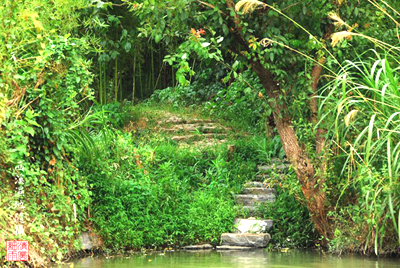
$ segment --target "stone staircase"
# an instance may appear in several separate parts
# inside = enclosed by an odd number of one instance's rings
[[[159,126],[160,126],[159,130],[170,135],[170,139],[178,143],[180,147],[206,147],[213,146],[227,142],[227,137],[230,133],[232,129],[209,119],[185,118],[181,116],[171,116],[166,120],[158,122]]]
[[[283,177],[290,166],[276,159],[271,159],[271,164],[258,166],[258,172],[253,181],[245,183],[243,191],[235,196],[236,203],[240,209],[238,216],[234,221],[235,229],[235,233],[225,233],[221,235],[221,245],[216,247],[217,250],[249,250],[257,248],[262,248],[267,246],[271,238],[269,232],[273,225],[273,221],[269,219],[263,219],[257,214],[259,205],[275,202],[277,194],[271,182],[273,177],[278,178]],[[158,130],[169,135],[169,139],[179,144],[179,147],[202,148],[211,148],[216,147],[227,142],[227,136],[234,137],[246,136],[246,134],[233,132],[231,128],[209,119],[186,118],[183,116],[170,115],[167,120],[158,121]],[[201,244],[199,245],[191,245],[181,248],[184,250],[210,250],[214,248],[211,244]]]
[[[236,195],[235,198],[236,204],[243,208],[243,215],[253,216],[249,218],[238,218],[234,220],[235,229],[235,233],[225,233],[221,235],[221,245],[217,246],[217,250],[247,250],[257,248],[262,248],[267,246],[271,237],[268,231],[273,227],[273,221],[269,219],[259,219],[257,216],[257,208],[263,204],[275,202],[277,193],[270,182],[274,176],[281,177],[288,169],[290,165],[280,162],[279,160],[271,159],[271,165],[258,165],[258,173],[254,181],[250,181],[245,184],[242,193]]]

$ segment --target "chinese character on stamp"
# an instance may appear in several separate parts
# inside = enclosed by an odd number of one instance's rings
[[[28,241],[7,241],[7,261],[28,261],[29,251],[29,246]]]

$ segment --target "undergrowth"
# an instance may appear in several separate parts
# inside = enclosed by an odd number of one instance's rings
[[[102,237],[106,246],[114,249],[129,248],[176,246],[204,242],[218,244],[221,233],[232,231],[236,210],[234,203],[233,194],[240,191],[244,182],[254,176],[256,169],[256,159],[259,159],[260,149],[256,139],[251,139],[253,145],[241,140],[231,140],[229,144],[234,144],[237,152],[233,158],[229,158],[227,145],[216,148],[195,149],[181,148],[175,143],[166,139],[163,133],[153,132],[143,136],[143,130],[127,132],[106,126],[102,130],[89,133],[90,141],[80,147],[81,152],[75,152],[78,156],[77,165],[92,188],[91,221]],[[139,120],[146,115],[148,124],[145,129],[153,129],[157,123],[150,113],[148,107],[137,107],[136,116],[134,111],[131,117]]]

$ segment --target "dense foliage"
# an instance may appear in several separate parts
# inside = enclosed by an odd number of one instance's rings
[[[256,164],[268,162],[273,157],[290,160],[293,172],[288,178],[275,181],[280,194],[276,204],[260,208],[260,213],[274,219],[273,242],[279,246],[309,246],[316,241],[314,227],[320,243],[337,252],[348,250],[379,254],[400,252],[400,113],[398,25],[400,2],[377,0],[320,1],[194,0],[155,1],[101,0],[21,1],[5,0],[0,9],[0,226],[0,258],[4,257],[5,239],[25,239],[31,242],[32,265],[61,260],[79,248],[79,234],[88,228],[100,234],[106,246],[113,249],[167,246],[201,242],[218,243],[220,232],[229,231],[235,214],[232,193],[240,191],[241,185],[255,175]],[[191,107],[193,113],[201,113],[223,119],[235,128],[248,131],[255,138],[231,140],[237,147],[233,160],[227,154],[227,148],[201,152],[180,148],[164,136],[153,133],[154,125],[133,130],[125,128],[156,109],[162,102],[179,109]],[[150,98],[150,104],[131,108],[131,104]],[[16,226],[23,226],[23,234],[15,234]],[[15,182],[22,177],[23,183]]]
[[[193,23],[182,29],[187,22],[186,16],[182,25],[173,24],[172,30],[188,32],[188,38],[166,61],[178,68],[177,78],[184,87],[179,90],[160,92],[161,99],[177,101],[193,99],[191,92],[201,92],[204,88],[193,83],[191,88],[186,86],[196,69],[190,67],[190,61],[213,62],[228,70],[225,82],[230,81],[226,91],[221,90],[205,105],[212,112],[216,106],[225,115],[232,117],[231,111],[240,106],[240,115],[258,119],[256,107],[273,122],[283,142],[286,153],[295,170],[315,226],[327,244],[330,240],[333,250],[341,251],[345,249],[380,252],[397,251],[399,238],[399,213],[398,179],[399,169],[398,94],[397,71],[393,66],[399,61],[396,33],[398,3],[389,3],[381,1],[336,1],[280,2],[243,0],[239,1],[180,1],[180,5],[185,5],[186,10],[174,10],[183,13],[190,12]],[[232,80],[243,81],[242,71],[250,69],[256,73],[260,81],[247,79],[257,89],[249,99],[243,99],[240,92],[251,92],[246,85],[240,85],[238,89],[232,88]],[[140,14],[154,13],[146,8],[150,2],[145,1],[137,9]],[[257,90],[260,97],[267,96],[265,108],[255,101]],[[154,5],[160,8],[157,12],[167,12],[166,2]],[[370,57],[370,53],[364,53],[373,47],[377,56]],[[176,16],[170,19],[175,21],[180,19]],[[385,59],[377,61],[376,57]],[[265,91],[260,90],[261,84]]]
[[[0,198],[2,216],[0,237],[1,243],[1,259],[5,256],[5,240],[16,238],[28,240],[31,244],[31,263],[40,263],[43,257],[52,260],[61,260],[70,250],[78,245],[75,239],[84,224],[82,218],[89,203],[89,189],[73,163],[73,148],[68,137],[70,129],[80,120],[87,104],[92,100],[93,91],[91,87],[93,75],[90,69],[90,61],[87,56],[91,49],[88,37],[78,34],[80,26],[79,19],[81,15],[77,10],[84,8],[88,1],[63,1],[55,5],[47,1],[5,1],[0,9],[2,20],[0,27],[0,56],[1,60],[0,69],[1,118],[0,137],[2,146],[0,154],[2,159],[0,166],[1,181]],[[15,235],[16,226],[22,224],[25,235]],[[17,191],[16,177],[22,178],[22,191]]]

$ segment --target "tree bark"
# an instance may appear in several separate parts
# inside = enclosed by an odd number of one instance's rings
[[[312,112],[311,120],[314,125],[317,125],[318,121],[318,102],[316,96],[317,98],[317,87],[322,71],[322,66],[319,64],[315,64],[312,70],[311,75],[313,80],[311,86],[312,92],[313,92],[310,97],[310,104],[311,114]],[[322,129],[318,128],[316,134],[316,151],[317,155],[321,153],[324,147],[325,140],[322,135]],[[323,64],[325,60],[321,60],[320,63]]]
[[[322,65],[325,61],[325,58],[321,58],[314,66],[311,73],[312,78],[312,82],[311,87],[313,93],[310,96],[310,104],[311,116],[310,120],[315,127],[319,123],[318,108],[317,94],[318,84],[322,71]],[[327,155],[324,151],[326,144],[326,140],[324,135],[326,134],[326,129],[318,127],[315,134],[315,146],[316,158],[319,162],[319,169],[318,173],[320,177],[324,176],[327,171]]]
[[[305,151],[301,147],[291,121],[287,106],[278,96],[282,93],[278,85],[274,80],[273,76],[258,60],[252,64],[253,69],[259,78],[270,99],[274,99],[273,108],[273,116],[284,150],[289,161],[294,169],[301,186],[305,201],[315,228],[319,234],[323,236],[322,244],[326,246],[327,240],[325,239],[331,237],[330,225],[327,217],[328,209],[326,197],[322,187],[324,180],[316,176],[314,166],[311,160]]]

